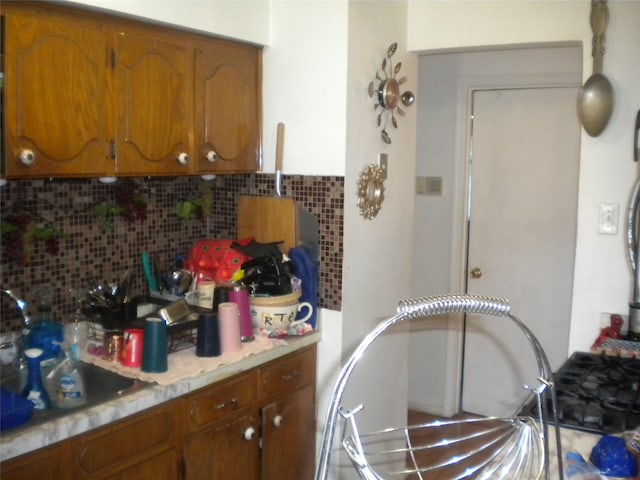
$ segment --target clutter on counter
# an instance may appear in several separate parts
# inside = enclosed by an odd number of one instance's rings
[[[226,365],[234,363],[240,360],[272,349],[287,344],[284,340],[257,336],[254,342],[242,343],[237,351],[230,352],[214,357],[200,357],[196,355],[195,347],[181,350],[168,356],[168,367],[166,371],[161,373],[146,372],[140,369],[128,367],[116,362],[111,362],[98,355],[87,355],[85,361],[92,364],[130,378],[134,378],[146,382],[155,382],[161,385],[170,385],[179,381],[196,377]]]

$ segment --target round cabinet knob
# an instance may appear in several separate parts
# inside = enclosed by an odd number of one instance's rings
[[[180,164],[185,165],[189,162],[189,156],[188,154],[183,152],[183,153],[178,154],[177,159],[177,160]]]
[[[477,268],[472,269],[470,273],[471,278],[478,279],[482,277],[482,271],[481,269],[476,267]]]
[[[248,441],[252,440],[254,438],[255,434],[256,433],[254,428],[252,427],[248,427],[244,432],[244,439]]]
[[[216,152],[212,150],[211,150],[206,153],[206,160],[212,163],[216,162],[218,160],[218,156]]]
[[[281,415],[276,415],[273,419],[273,423],[274,427],[278,428],[279,427],[282,425],[282,421],[283,419]]]
[[[26,149],[21,151],[19,155],[19,159],[23,165],[30,166],[35,162],[35,155],[32,150],[28,149]]]

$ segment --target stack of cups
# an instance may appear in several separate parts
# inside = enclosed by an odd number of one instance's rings
[[[167,326],[164,320],[160,318],[150,317],[145,320],[144,329],[143,350],[142,355],[141,370],[148,373],[162,373],[168,371],[167,338]]]
[[[220,341],[222,354],[237,352],[241,349],[241,340],[238,304],[231,302],[225,302],[218,305],[218,314]]]
[[[221,344],[220,340],[218,316],[214,312],[200,314],[198,321],[196,345],[196,355],[200,357],[215,357],[221,355]]]

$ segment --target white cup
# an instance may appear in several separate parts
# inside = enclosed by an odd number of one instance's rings
[[[261,305],[251,304],[250,310],[252,321],[254,328],[264,328],[270,330],[287,330],[294,321],[297,313],[304,308],[308,309],[307,314],[302,318],[294,322],[301,323],[309,319],[313,313],[313,306],[308,302],[304,302],[300,303],[296,302],[288,305]]]
[[[213,299],[215,288],[215,282],[204,282],[199,284],[198,284],[195,290],[185,294],[185,300],[191,305],[212,309],[213,305]]]

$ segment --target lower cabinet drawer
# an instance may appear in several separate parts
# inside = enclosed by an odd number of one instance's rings
[[[256,376],[255,371],[234,377],[230,380],[217,384],[213,387],[208,387],[187,397],[185,401],[186,431],[190,433],[198,431],[236,412],[254,405],[256,394]]]
[[[315,382],[316,368],[316,348],[310,348],[299,352],[295,353],[274,361],[264,366],[259,368],[258,396],[259,400],[263,400],[267,398],[278,394],[296,389],[308,384]]]

